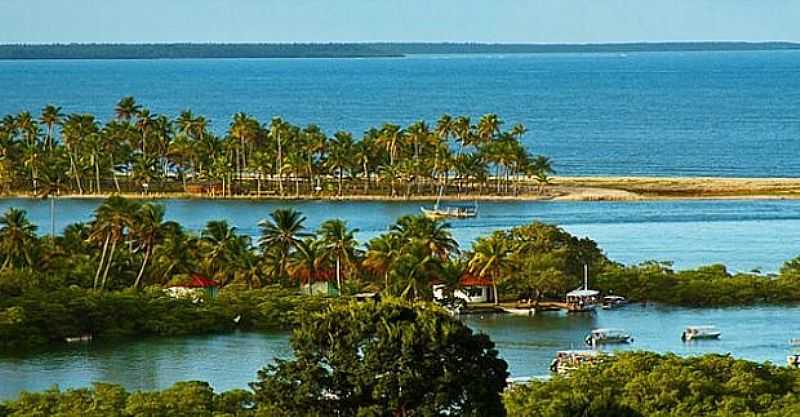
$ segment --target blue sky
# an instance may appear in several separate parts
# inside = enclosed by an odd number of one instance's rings
[[[792,0],[381,0],[0,0],[0,43],[104,42],[292,42],[363,41],[452,41],[552,43],[557,42],[604,42],[710,40],[781,40],[800,41],[800,1]]]

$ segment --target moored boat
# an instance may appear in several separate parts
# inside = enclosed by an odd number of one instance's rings
[[[796,354],[792,354],[787,357],[787,365],[791,368],[800,369],[800,354],[794,353]]]
[[[627,302],[625,298],[621,296],[612,295],[608,295],[602,298],[602,308],[605,310],[609,310],[619,308],[625,305]]]
[[[441,198],[443,187],[440,187],[440,191],[435,204],[432,208],[420,207],[421,212],[427,217],[433,219],[442,219],[446,218],[459,219],[464,219],[477,217],[478,211],[477,200],[472,207],[458,206],[441,206]]]
[[[601,361],[600,352],[593,350],[567,350],[557,352],[555,357],[551,363],[550,368],[551,371],[558,374],[566,374],[585,365],[593,365]]]
[[[535,313],[535,309],[531,307],[500,307],[503,311],[509,314],[523,316],[533,316]]]
[[[566,294],[566,305],[569,312],[594,312],[597,306],[599,291],[588,289],[588,266],[584,264],[584,284],[582,288],[579,288]]]
[[[702,340],[717,339],[721,336],[721,332],[714,326],[708,325],[704,325],[700,326],[687,326],[681,336],[682,341]]]
[[[586,336],[585,343],[590,346],[594,346],[602,344],[618,344],[631,343],[633,339],[629,331],[621,329],[601,328],[592,330],[590,334]]]

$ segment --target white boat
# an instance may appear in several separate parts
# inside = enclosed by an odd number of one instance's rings
[[[605,310],[609,310],[619,308],[625,305],[627,301],[624,297],[620,296],[613,295],[609,295],[602,298],[602,308]]]
[[[586,336],[585,343],[590,346],[595,346],[603,344],[621,344],[634,342],[630,332],[622,329],[601,328],[592,330],[590,334]]]
[[[584,365],[593,365],[602,361],[600,352],[593,350],[566,350],[557,352],[556,356],[551,363],[550,368],[551,371],[558,374],[566,374]]]
[[[596,309],[598,301],[599,291],[588,289],[588,266],[584,264],[584,284],[582,288],[579,288],[566,294],[566,303],[568,311],[573,312],[592,312]]]
[[[443,187],[440,187],[440,191],[435,204],[432,208],[420,207],[421,212],[427,217],[433,219],[442,219],[447,218],[460,219],[464,219],[477,217],[478,211],[477,200],[472,207],[456,206],[440,206]]]
[[[793,338],[788,341],[789,345],[796,347],[800,347],[800,338]]]
[[[513,315],[526,316],[533,316],[535,313],[535,309],[532,307],[527,308],[517,307],[516,308],[512,307],[499,307],[505,312]]]
[[[683,341],[687,341],[707,339],[717,339],[721,336],[721,332],[714,326],[708,325],[704,325],[700,326],[687,326],[683,332],[681,338]]]
[[[68,343],[84,343],[89,342],[93,339],[91,335],[81,335],[83,336],[67,337],[66,336],[65,341]]]
[[[792,354],[787,357],[787,365],[791,368],[800,369],[800,354]]]

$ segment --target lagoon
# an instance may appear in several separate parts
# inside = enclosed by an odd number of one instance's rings
[[[539,376],[548,374],[548,365],[557,350],[583,347],[583,338],[594,327],[621,327],[632,331],[635,341],[622,349],[648,350],[693,355],[709,353],[732,354],[740,358],[784,364],[786,356],[791,352],[787,339],[800,336],[800,324],[795,319],[800,313],[800,307],[779,306],[713,309],[691,309],[674,307],[630,305],[623,309],[589,314],[543,313],[533,317],[498,315],[476,315],[464,317],[465,322],[476,331],[488,334],[495,342],[501,355],[509,364],[512,376]],[[256,372],[275,358],[288,358],[291,354],[286,333],[236,333],[199,336],[136,339],[65,346],[51,349],[44,353],[0,357],[0,400],[14,398],[21,391],[40,391],[58,384],[62,389],[86,386],[95,381],[118,383],[129,389],[161,389],[183,380],[207,380],[218,390],[244,388],[255,379]],[[681,342],[680,333],[685,325],[716,324],[723,334],[720,340],[688,343]]]

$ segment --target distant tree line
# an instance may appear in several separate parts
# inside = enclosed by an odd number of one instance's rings
[[[491,43],[403,43],[387,42],[383,43],[236,43],[230,44],[194,43],[150,44],[14,44],[0,45],[0,59],[170,59],[193,58],[332,58],[397,57],[416,54],[555,53],[615,53],[669,51],[731,51],[800,49],[800,44],[789,42],[669,42],[635,43],[559,44]]]
[[[71,193],[85,194],[117,192],[189,192],[220,196],[244,195],[315,196],[342,196],[360,194],[387,196],[434,195],[440,191],[446,194],[472,194],[513,195],[523,192],[542,193],[554,171],[550,158],[531,154],[521,141],[528,129],[518,123],[505,130],[503,120],[495,114],[486,114],[476,121],[464,116],[443,115],[433,125],[421,120],[404,127],[389,123],[368,130],[359,138],[344,130],[328,136],[318,125],[296,126],[278,117],[264,123],[245,113],[235,113],[223,136],[216,135],[210,128],[210,121],[187,110],[174,119],[162,114],[154,114],[130,97],[125,97],[116,105],[114,118],[103,124],[92,114],[64,114],[59,107],[47,105],[38,116],[28,112],[5,116],[0,122],[0,192],[28,192],[43,196]]]

